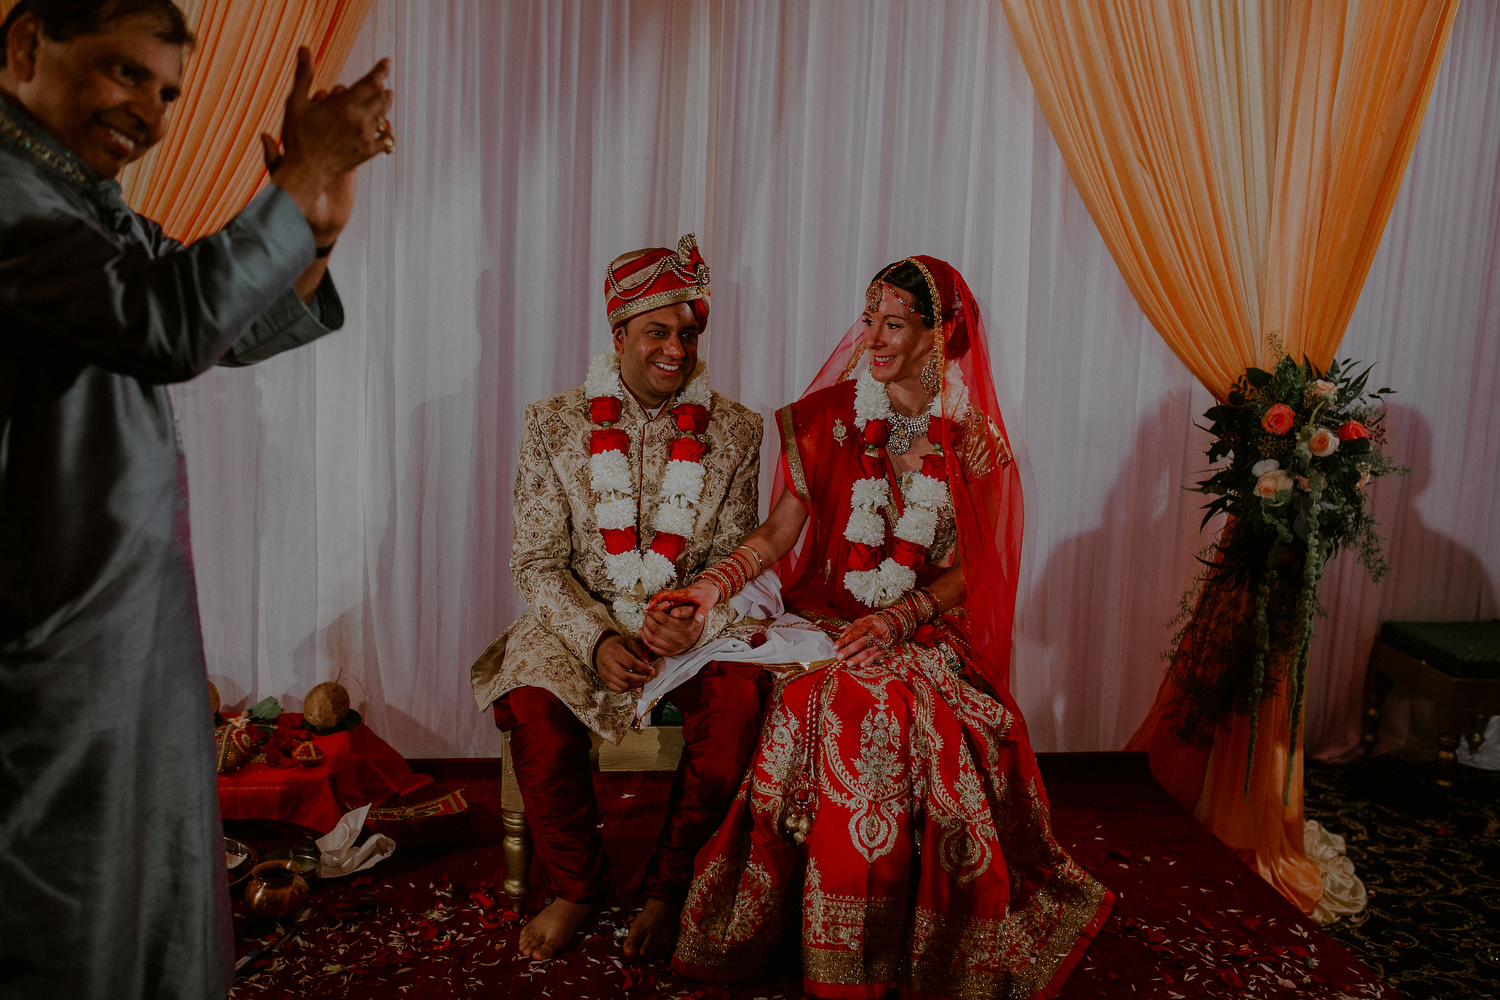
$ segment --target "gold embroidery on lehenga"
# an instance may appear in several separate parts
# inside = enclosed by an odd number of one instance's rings
[[[781,925],[778,918],[783,908],[780,893],[773,887],[770,873],[761,865],[752,861],[742,867],[724,856],[714,860],[692,884],[684,908],[693,919],[685,920],[676,949],[677,954],[689,962],[710,968],[762,961],[776,943]]]
[[[887,704],[885,684],[886,668],[869,665],[844,668],[837,679],[861,684],[875,697],[875,704],[860,722],[860,755],[851,762],[845,762],[836,738],[842,726],[837,714],[820,710],[819,728],[825,736],[821,742],[819,766],[824,777],[817,792],[852,812],[848,827],[853,844],[866,861],[872,863],[894,849],[899,832],[899,820],[910,791],[910,773],[902,746],[902,726]]]
[[[819,982],[836,984],[894,983],[901,964],[908,903],[906,899],[831,894],[824,891],[816,861],[808,861],[803,901],[803,970],[805,976]]]
[[[1009,908],[966,917],[962,905],[941,913],[917,902],[921,881],[884,888],[884,895],[840,894],[824,888],[834,868],[820,873],[817,830],[809,841],[801,908],[804,975],[813,981],[834,984],[900,984],[905,991],[954,998],[1029,998],[1047,986],[1097,914],[1106,890],[1072,861],[1056,841],[1037,779],[1007,781],[1006,735],[1016,720],[1001,702],[975,689],[947,667],[942,650],[906,644],[879,664],[826,667],[816,681],[800,674],[796,687],[778,683],[753,782],[756,807],[784,808],[789,782],[805,779],[804,743],[817,732],[815,795],[855,814],[848,829],[851,854],[831,854],[837,863],[871,862],[900,848],[903,826],[915,858],[934,858],[943,877],[954,900],[982,886],[1008,886]],[[678,955],[704,968],[729,972],[762,965],[781,930],[796,919],[796,875],[768,876],[751,858],[748,836],[699,875],[685,911]],[[835,826],[830,841],[843,841],[845,817],[833,810]],[[899,821],[894,842],[885,844],[883,820]],[[840,870],[839,889],[862,888]],[[858,724],[858,738],[840,733]]]

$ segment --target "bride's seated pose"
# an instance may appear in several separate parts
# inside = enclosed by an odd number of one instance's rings
[[[1052,996],[1110,911],[1113,896],[1065,853],[1052,834],[1049,807],[1022,719],[1007,689],[1022,520],[1019,480],[999,413],[978,306],[957,270],[931,257],[912,257],[881,270],[869,287],[863,314],[803,398],[778,412],[783,452],[775,508],[739,550],[683,589],[656,595],[655,603],[696,604],[698,616],[727,600],[763,569],[781,562],[784,607],[836,635],[836,659],[793,674],[776,688],[750,771],[721,828],[700,854],[672,964],[684,974],[724,984],[756,980],[798,919],[805,990],[822,998],[876,998],[899,986],[903,996],[952,998]]]

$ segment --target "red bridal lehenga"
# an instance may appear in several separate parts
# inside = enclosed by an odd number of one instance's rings
[[[722,984],[756,981],[799,921],[804,989],[825,998],[877,998],[898,987],[903,998],[1053,997],[1109,913],[1113,895],[1069,857],[1052,834],[1049,806],[1023,720],[1007,688],[1022,520],[1019,481],[996,403],[978,307],[961,276],[941,260],[917,257],[938,313],[937,346],[946,362],[941,411],[912,449],[941,445],[943,456],[922,471],[947,480],[951,498],[917,578],[926,586],[958,557],[965,569],[967,599],[877,661],[857,667],[832,664],[784,678],[773,694],[752,767],[721,828],[699,854],[673,964],[683,974]],[[785,606],[835,633],[871,611],[844,586],[845,571],[864,556],[844,535],[864,447],[853,417],[860,356],[857,324],[803,397],[778,413],[783,449],[780,478],[811,511],[804,543],[783,568]],[[888,527],[900,516],[911,473],[899,475],[880,451],[895,510],[883,510]],[[789,839],[785,819],[803,813],[812,817],[804,845]],[[892,527],[878,556],[893,555]]]

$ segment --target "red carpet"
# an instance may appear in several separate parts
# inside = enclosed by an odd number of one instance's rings
[[[471,846],[448,850],[404,847],[365,878],[313,886],[320,924],[239,980],[231,996],[393,998],[451,997],[568,998],[720,998],[780,1000],[802,995],[793,969],[778,982],[726,991],[677,976],[663,964],[642,969],[626,963],[615,939],[641,901],[634,889],[664,812],[670,774],[600,774],[596,778],[616,894],[577,944],[551,963],[535,964],[514,954],[520,921],[504,912],[499,834],[497,761],[430,761],[412,763],[440,780],[428,798],[460,786],[471,808],[424,835],[463,836]],[[1061,998],[1384,997],[1398,996],[1319,928],[1296,911],[1170,799],[1150,777],[1143,754],[1056,754],[1040,756],[1057,834],[1078,861],[1115,891],[1118,903],[1104,929],[1068,981]],[[231,824],[228,832],[265,849],[293,842],[286,832]],[[240,951],[248,950],[271,927],[239,917]]]

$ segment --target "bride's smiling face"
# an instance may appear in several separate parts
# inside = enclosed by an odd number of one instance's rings
[[[868,304],[862,318],[864,345],[871,358],[871,373],[876,380],[887,384],[918,376],[934,345],[934,331],[915,310],[911,294],[882,283],[877,286],[881,294],[878,304]]]

